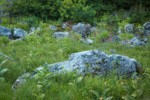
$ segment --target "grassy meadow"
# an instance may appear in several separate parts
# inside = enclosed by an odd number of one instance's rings
[[[0,37],[0,69],[1,67],[0,74],[0,78],[4,78],[0,82],[0,100],[149,100],[150,96],[150,42],[143,46],[135,47],[131,47],[123,45],[113,42],[107,42],[103,43],[101,40],[106,34],[102,35],[98,32],[89,37],[94,40],[94,44],[90,45],[80,42],[81,36],[75,33],[71,32],[70,38],[59,39],[55,39],[53,36],[54,31],[50,30],[49,25],[57,25],[61,22],[57,21],[53,22],[51,21],[49,22],[43,22],[31,23],[41,27],[41,30],[36,30],[34,34],[27,36],[21,40],[10,40],[5,37]],[[45,64],[49,64],[62,61],[67,60],[69,55],[72,53],[88,50],[94,50],[97,49],[103,51],[111,55],[111,50],[114,50],[114,53],[128,56],[137,60],[143,66],[144,72],[136,79],[119,79],[114,75],[106,77],[88,75],[83,77],[75,74],[74,72],[57,75],[53,76],[52,73],[44,72],[39,73],[37,79],[29,80],[15,91],[12,90],[11,87],[17,78],[24,73],[29,72],[33,72],[34,69],[40,66],[44,66]],[[30,27],[26,24],[18,23],[14,21],[10,24],[7,24],[7,18],[1,26],[6,26],[10,28],[14,27],[18,27],[26,30]],[[100,25],[98,23],[98,29],[107,28],[109,34],[112,34],[112,27],[108,25],[108,26],[104,24]],[[3,74],[2,69],[8,69]]]

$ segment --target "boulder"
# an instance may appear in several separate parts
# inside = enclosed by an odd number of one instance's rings
[[[46,67],[49,71],[55,74],[57,73],[60,74],[66,72],[77,72],[77,74],[85,75],[89,74],[96,75],[102,75],[100,76],[108,75],[112,75],[109,73],[115,73],[113,74],[119,76],[126,75],[131,75],[131,74],[136,72],[138,73],[142,71],[142,68],[140,64],[134,59],[130,58],[126,56],[118,55],[120,54],[115,54],[109,55],[101,51],[97,50],[90,50],[86,51],[74,53],[69,56],[69,60],[68,60],[61,62],[55,63],[42,67],[37,68],[32,74],[26,74],[30,77],[34,78],[34,74],[35,76],[37,72],[42,70]],[[18,78],[13,86],[18,87],[15,85],[19,85],[19,80],[21,84],[25,81],[25,78],[22,78],[22,76]],[[29,76],[30,75],[32,76]]]
[[[133,47],[136,46],[141,46],[146,44],[148,40],[147,38],[143,38],[133,37],[132,39],[124,41],[122,41],[120,42],[124,45],[128,45]]]
[[[143,26],[144,28],[144,35],[150,35],[150,22],[146,22]]]
[[[69,36],[69,32],[55,32],[53,35],[54,37],[60,39],[60,38],[64,38]]]
[[[92,28],[90,24],[87,24],[79,23],[77,24],[72,26],[72,31],[73,31],[82,35],[83,39],[84,38],[91,34],[93,29],[95,28]]]
[[[128,24],[126,25],[125,26],[125,33],[133,33],[134,31],[134,25],[132,24]]]
[[[9,37],[11,34],[11,30],[8,28],[1,26],[0,27],[0,36],[5,36]]]
[[[17,28],[14,28],[14,31],[12,35],[13,38],[16,39],[22,38],[26,36],[27,34],[27,32],[25,30]]]

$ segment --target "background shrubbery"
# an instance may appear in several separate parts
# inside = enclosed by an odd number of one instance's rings
[[[115,11],[122,9],[126,10],[130,10],[129,16],[131,17],[131,22],[135,22],[140,21],[141,23],[143,19],[148,18],[149,14],[150,15],[149,11],[150,9],[149,4],[150,6],[150,2],[147,1],[149,0],[116,0],[118,1],[114,0],[27,0],[29,1],[21,0],[12,0],[8,1],[6,0],[2,0],[1,2],[0,0],[0,4],[3,4],[3,10],[4,8],[6,12],[9,12],[11,17],[21,15],[25,15],[30,16],[28,15],[36,16],[43,19],[54,19],[56,20],[61,19],[64,21],[68,20],[79,21],[91,22],[91,21],[94,17],[98,17],[102,15],[107,12],[112,14],[113,16],[115,13]]]

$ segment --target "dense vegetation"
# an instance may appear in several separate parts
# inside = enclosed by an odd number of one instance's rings
[[[122,45],[118,43],[113,43],[109,42],[103,43],[103,39],[109,37],[107,36],[116,34],[117,30],[119,26],[124,27],[128,23],[135,23],[135,26],[140,27],[146,22],[150,20],[149,4],[150,2],[147,0],[102,0],[26,0],[10,0],[6,2],[6,0],[0,1],[6,13],[9,13],[6,17],[0,16],[2,21],[1,26],[3,26],[11,28],[18,27],[28,31],[30,27],[41,27],[41,30],[36,30],[34,34],[27,36],[21,40],[11,40],[6,37],[1,36],[0,39],[0,100],[68,100],[136,100],[149,100],[150,96],[150,54],[150,42],[148,41],[147,45],[143,46],[135,47],[130,47]],[[40,66],[47,66],[47,64],[53,63],[66,60],[71,53],[87,50],[92,50],[97,49],[103,51],[110,54],[110,50],[115,50],[115,53],[125,55],[135,59],[141,64],[145,72],[138,77],[139,78],[133,80],[132,78],[126,79],[119,79],[115,76],[110,76],[104,77],[88,75],[83,77],[84,76],[77,75],[73,72],[54,76],[52,73],[47,73],[47,71],[38,73],[35,79],[29,80],[17,90],[13,91],[11,87],[17,78],[24,73],[29,72],[33,72],[34,69]],[[85,44],[80,41],[81,36],[72,32],[70,33],[72,34],[70,38],[58,39],[53,38],[54,31],[50,30],[49,27],[51,25],[60,26],[63,21],[67,21],[72,20],[75,22],[88,22],[97,25],[98,29],[95,34],[91,34],[90,38],[94,40],[94,44],[90,45]],[[121,39],[127,39],[132,37],[132,35],[123,35]],[[68,31],[68,29],[58,29],[61,31]],[[101,32],[101,30],[106,30],[108,31]]]

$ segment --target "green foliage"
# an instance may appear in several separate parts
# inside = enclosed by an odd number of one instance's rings
[[[97,34],[99,35],[95,36],[97,37],[97,41],[101,41],[104,42],[106,38],[107,39],[110,35],[111,34],[107,31],[103,31]]]
[[[2,76],[9,70],[7,68],[3,68],[1,67],[5,64],[3,63],[6,63],[7,60],[5,60],[1,62],[0,65],[0,82],[3,81],[4,81],[4,77]]]
[[[146,19],[147,20],[150,20],[150,18],[147,16],[150,16],[150,14],[149,10],[148,10],[144,7],[141,5],[137,5],[139,6],[134,6],[132,9],[130,17],[131,17],[130,22],[133,23],[144,23]]]
[[[43,1],[39,0],[33,0],[35,1],[31,0],[26,1],[22,0],[13,0],[12,6],[8,9],[11,11],[12,11],[14,15],[18,15],[16,14],[23,15],[32,15],[36,16],[35,15],[41,18],[46,19],[51,18],[55,18],[55,19],[59,17],[59,14],[57,8],[58,10],[61,3],[61,1],[59,0],[47,0]]]
[[[1,36],[0,39],[0,43],[4,45],[8,44],[10,41],[8,38],[8,37],[5,36]]]
[[[86,5],[86,0],[75,0],[77,1],[69,0],[64,0],[61,7],[59,11],[60,13],[61,18],[64,20],[72,20],[78,22],[82,21],[87,22],[91,22],[91,24],[93,20],[96,13],[94,9],[90,6]]]
[[[123,40],[128,40],[133,38],[135,36],[133,34],[125,33],[121,33],[123,34],[119,34],[120,39]]]

